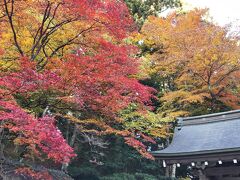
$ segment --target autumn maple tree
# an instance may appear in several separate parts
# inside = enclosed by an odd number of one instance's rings
[[[154,79],[160,90],[160,99],[162,103],[159,109],[160,114],[167,119],[174,119],[175,117],[187,115],[193,113],[197,114],[221,111],[225,108],[230,108],[232,109],[239,108],[239,79],[238,81],[240,52],[239,49],[239,38],[229,31],[229,27],[221,27],[213,23],[208,21],[207,10],[196,10],[184,13],[174,13],[165,18],[150,17],[143,27],[140,35],[136,35],[136,40],[145,52],[143,65],[145,74]]]
[[[73,148],[76,141],[76,136],[80,133],[99,135],[104,134],[115,134],[123,136],[128,144],[134,147],[144,156],[148,158],[153,158],[146,150],[145,145],[135,138],[134,130],[120,128],[123,121],[118,114],[123,109],[132,103],[138,104],[139,111],[144,112],[151,104],[153,89],[142,85],[134,77],[138,70],[138,60],[133,57],[137,49],[123,41],[129,32],[134,31],[134,26],[126,6],[122,1],[116,0],[101,1],[97,0],[80,0],[76,1],[70,0],[59,1],[41,0],[31,1],[13,0],[9,1],[3,0],[0,5],[0,20],[1,30],[0,46],[2,50],[0,56],[1,69],[0,90],[0,119],[2,123],[1,127],[15,134],[14,143],[19,146],[23,145],[36,157],[47,157],[57,162],[67,164],[75,156]],[[59,121],[65,119],[72,126],[63,134],[56,125]],[[151,138],[141,135],[144,140],[153,142]]]

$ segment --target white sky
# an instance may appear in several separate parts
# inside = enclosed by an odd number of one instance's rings
[[[231,22],[236,23],[237,20],[239,22],[236,24],[239,24],[240,20],[240,0],[183,0],[184,8],[187,9],[194,8],[192,7],[209,8],[210,10],[210,14],[213,18],[213,20],[217,22],[220,25],[225,25],[230,23]]]

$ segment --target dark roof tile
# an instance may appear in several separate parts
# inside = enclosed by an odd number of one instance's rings
[[[159,151],[152,152],[155,155],[159,155],[170,156],[174,154],[182,155],[201,154],[217,151],[222,152],[220,151],[233,150],[240,149],[240,111],[229,111],[231,112],[213,114],[209,115],[193,117],[180,119],[180,124],[181,128],[176,128],[172,142],[166,149]]]

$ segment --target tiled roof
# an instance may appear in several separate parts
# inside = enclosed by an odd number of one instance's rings
[[[179,118],[179,126],[175,130],[172,142],[167,148],[159,151],[151,152],[156,156],[162,156],[166,157],[179,156],[192,155],[205,154],[219,152],[232,152],[238,150],[240,151],[240,110],[235,110],[237,111],[232,111],[207,115],[185,118]]]

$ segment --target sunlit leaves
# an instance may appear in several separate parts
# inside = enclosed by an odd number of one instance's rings
[[[67,143],[74,147],[74,140],[70,143],[64,140],[61,133],[55,125],[55,121],[59,118],[65,118],[76,128],[75,135],[81,132],[101,135],[106,133],[120,135],[128,139],[128,144],[133,146],[144,155],[149,156],[141,142],[137,140],[130,142],[136,137],[130,129],[125,130],[118,113],[132,103],[138,103],[140,112],[151,108],[151,100],[154,90],[141,84],[134,78],[138,70],[138,60],[133,57],[136,52],[135,47],[125,44],[123,40],[134,28],[131,17],[126,6],[122,1],[116,0],[103,1],[95,0],[82,0],[74,1],[70,0],[58,1],[39,0],[27,1],[16,0],[18,1],[4,1],[0,8],[8,16],[3,16],[0,22],[2,35],[0,41],[0,48],[4,50],[0,57],[1,63],[0,97],[1,101],[1,120],[11,123],[4,127],[19,136],[14,140],[15,144],[22,145],[26,144],[33,153],[39,155],[43,153],[50,159],[67,164],[74,155],[72,148]],[[74,112],[71,117],[65,115],[69,112]]]
[[[134,40],[142,43],[140,47],[147,46],[149,49],[145,58],[144,71],[151,77],[159,78],[159,88],[162,89],[162,105],[158,112],[165,112],[164,117],[172,116],[173,112],[179,115],[188,115],[187,111],[195,111],[197,106],[200,107],[205,103],[205,110],[212,112],[221,111],[224,107],[228,106],[232,108],[238,108],[239,102],[238,92],[237,88],[238,84],[237,75],[239,71],[239,60],[240,56],[238,42],[238,37],[234,36],[230,36],[227,28],[215,25],[205,20],[206,10],[194,10],[189,12],[180,14],[173,13],[166,18],[149,17],[148,21],[143,26],[141,34],[136,36]],[[180,110],[183,113],[176,113]]]
[[[7,128],[11,131],[17,133],[21,133],[19,134],[23,135],[14,141],[19,145],[27,144],[30,151],[39,156],[41,155],[40,151],[46,153],[49,159],[53,159],[54,161],[64,163],[68,163],[72,157],[76,156],[75,155],[72,148],[67,144],[62,136],[61,132],[56,128],[54,118],[45,116],[45,117],[37,119],[30,115],[12,102],[8,102],[0,101],[0,105],[2,110],[0,112],[1,117],[0,120],[5,121],[7,120],[14,124],[5,126]]]

